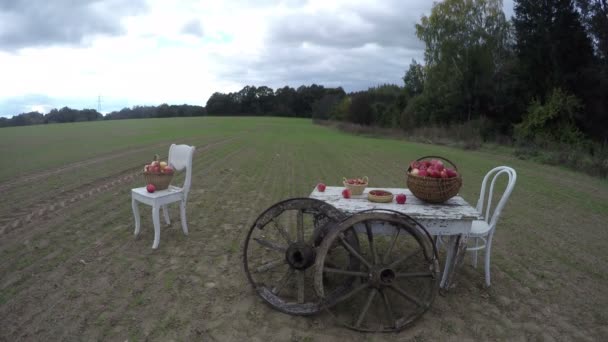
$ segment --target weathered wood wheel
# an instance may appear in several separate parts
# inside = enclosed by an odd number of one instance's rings
[[[317,248],[331,226],[346,218],[343,213],[325,202],[308,198],[294,198],[277,203],[262,213],[253,224],[245,240],[243,256],[245,272],[249,281],[260,297],[274,308],[285,313],[296,315],[309,315],[317,313],[321,310],[321,300],[314,291],[313,282],[313,266],[315,262]],[[358,242],[348,239],[355,247]],[[358,267],[357,265],[349,266],[345,267]]]
[[[405,215],[384,211],[368,211],[355,214],[335,226],[325,237],[317,252],[315,267],[314,283],[316,292],[324,301],[323,305],[340,323],[354,330],[372,332],[392,332],[401,330],[423,315],[430,307],[438,291],[439,279],[439,267],[436,249],[430,236],[423,227],[414,220]],[[349,235],[358,236],[359,245],[356,249],[344,238]],[[359,268],[354,270],[349,260],[354,257],[359,261]],[[345,279],[349,279],[346,287],[336,288],[334,284],[345,284]]]

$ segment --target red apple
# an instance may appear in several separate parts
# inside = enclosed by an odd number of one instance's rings
[[[429,176],[433,178],[439,178],[440,176],[440,172],[436,171],[438,170],[432,169],[429,172]]]
[[[317,186],[317,190],[320,192],[324,192],[326,188],[326,185],[323,183],[319,183]]]
[[[152,193],[154,193],[156,189],[154,185],[155,184],[148,184],[146,188],[147,192]]]
[[[396,197],[396,202],[399,204],[405,204],[406,200],[406,195],[404,194],[398,194]]]
[[[413,169],[416,169],[420,167],[421,163],[418,161],[413,161],[410,163],[410,167]]]
[[[445,168],[443,164],[441,164],[437,163],[436,165],[435,163],[435,169],[440,172],[444,170]]]
[[[440,173],[440,177],[443,178],[448,178],[448,174],[446,170],[444,168]]]
[[[458,174],[455,170],[451,169],[447,168],[449,169],[446,169],[447,174],[449,178],[457,177],[458,175]]]
[[[342,195],[345,199],[349,199],[351,196],[351,191],[349,189],[345,189],[342,191]]]
[[[419,174],[418,172],[418,176],[425,177],[429,176],[428,175],[428,171],[425,169],[420,169]]]
[[[166,167],[162,170],[162,171],[167,174],[172,174],[174,171],[172,167],[168,166]]]

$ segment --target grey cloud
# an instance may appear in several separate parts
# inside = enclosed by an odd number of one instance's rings
[[[353,5],[343,8],[339,12],[323,11],[316,13],[297,13],[277,19],[271,27],[270,42],[291,45],[297,45],[305,42],[315,45],[351,48],[373,43],[383,46],[389,46],[418,48],[422,45],[415,35],[415,24],[424,12],[428,12],[432,4],[423,2],[419,4],[402,1],[387,1],[368,5]]]
[[[145,0],[134,0],[130,1],[112,0],[101,1],[94,0],[17,0],[15,1],[0,1],[0,50],[14,50],[27,47],[63,44],[80,44],[86,37],[99,34],[110,35],[118,35],[124,32],[120,22],[123,16],[139,13],[146,9]]]
[[[193,35],[195,36],[202,37],[204,33],[203,30],[202,26],[199,20],[197,19],[192,19],[192,20],[186,23],[183,27],[181,31],[182,33],[187,34]]]
[[[429,0],[416,3],[395,0],[365,4],[356,4],[341,8],[337,11],[322,11],[317,13],[299,12],[293,13],[288,16],[273,18],[263,53],[257,58],[239,56],[226,61],[226,69],[221,76],[238,84],[265,84],[276,88],[285,85],[295,86],[314,83],[330,86],[342,86],[347,91],[354,91],[366,89],[371,86],[388,83],[401,85],[403,76],[412,59],[422,60],[424,44],[419,41],[415,34],[415,25],[422,15],[429,12],[432,4]]]
[[[346,51],[339,48],[321,47],[311,48],[303,47],[277,48],[269,50],[260,58],[256,60],[236,59],[228,61],[231,65],[222,72],[221,77],[243,85],[247,84],[266,85],[274,88],[288,85],[295,87],[304,84],[316,83],[331,87],[341,86],[347,91],[354,91],[366,89],[371,86],[388,83],[401,85],[403,76],[407,67],[413,58],[420,59],[423,54],[422,50],[370,45],[357,49],[350,49]],[[241,65],[237,68],[232,66]]]

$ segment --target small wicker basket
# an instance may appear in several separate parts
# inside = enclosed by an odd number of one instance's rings
[[[363,178],[366,184],[359,184],[361,185],[347,183],[347,179],[343,176],[343,186],[350,190],[352,196],[353,195],[362,195],[363,192],[367,186],[369,182],[368,177],[366,176],[361,178]]]
[[[170,174],[143,172],[146,184],[152,184],[154,185],[156,190],[164,190],[168,188],[172,180],[174,174]]]
[[[156,173],[145,171],[143,173],[146,184],[152,184],[155,186],[155,190],[164,190],[168,188],[173,178],[174,172],[168,173]],[[155,154],[154,161],[159,162],[159,156]]]
[[[457,195],[462,185],[462,179],[459,173],[457,177],[449,178],[438,178],[424,177],[410,174],[411,166],[407,169],[407,186],[412,193],[418,198],[429,203],[442,203]],[[419,161],[426,159],[441,159],[447,162],[453,166],[454,170],[458,170],[456,165],[448,159],[437,156],[425,156],[416,160]]]

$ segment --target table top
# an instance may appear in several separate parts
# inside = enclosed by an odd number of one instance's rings
[[[482,219],[481,214],[460,196],[456,196],[445,202],[440,204],[433,204],[427,203],[415,197],[409,189],[395,188],[380,188],[370,187],[365,189],[363,195],[353,196],[349,199],[342,198],[342,191],[345,187],[327,186],[324,192],[320,192],[315,188],[312,192],[309,197],[327,202],[338,209],[350,214],[358,211],[370,209],[388,209],[398,211],[419,220],[429,219],[434,220],[464,220],[469,221]],[[377,203],[368,201],[367,193],[372,190],[382,190],[389,191],[395,195],[402,193],[407,196],[406,204],[401,205],[396,203],[394,199],[392,203]]]

